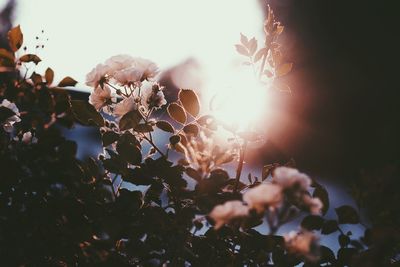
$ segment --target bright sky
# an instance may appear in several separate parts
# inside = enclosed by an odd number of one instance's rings
[[[222,116],[241,121],[251,119],[265,103],[262,97],[257,97],[259,104],[256,108],[254,99],[243,101],[244,91],[250,90],[247,81],[241,77],[250,76],[245,71],[252,71],[250,67],[240,65],[245,59],[236,52],[234,45],[239,42],[241,32],[250,37],[254,36],[259,40],[263,40],[263,12],[257,0],[115,0],[111,1],[95,0],[19,0],[14,25],[20,24],[23,32],[25,45],[28,45],[28,52],[38,53],[42,61],[36,71],[41,74],[49,66],[54,69],[57,81],[68,75],[76,79],[80,88],[85,89],[85,76],[94,66],[111,56],[119,54],[128,54],[153,60],[163,71],[192,57],[197,60],[202,68],[203,100],[206,104],[216,93],[223,98],[231,96],[233,103],[247,103],[249,113],[237,112],[236,104],[231,106],[234,110],[225,110]],[[36,36],[39,36],[39,44],[44,44],[45,48],[38,51],[34,49],[37,43]],[[0,0],[0,6],[4,6],[5,0]]]
[[[70,75],[83,84],[85,75],[98,63],[111,56],[124,53],[151,59],[163,69],[181,62],[191,56],[197,59],[205,69],[207,77],[210,81],[215,79],[223,72],[228,71],[232,63],[239,58],[234,50],[234,44],[238,42],[240,32],[246,33],[250,36],[257,36],[262,37],[262,12],[257,0],[167,0],[115,0],[111,1],[95,0],[69,0],[65,1],[57,0],[19,0],[15,24],[20,24],[24,33],[26,41],[35,44],[37,35],[50,39],[45,44],[45,49],[39,53],[42,59],[42,69],[51,66],[55,71],[58,79],[65,75]],[[46,32],[41,36],[41,30]]]

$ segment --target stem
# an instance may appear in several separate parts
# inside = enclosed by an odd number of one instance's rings
[[[233,191],[234,193],[237,192],[238,187],[242,170],[243,169],[243,165],[245,153],[245,149],[246,151],[248,141],[246,140],[245,140],[240,152],[240,157],[238,166],[236,172],[236,178],[234,187]]]
[[[268,52],[264,54],[262,61],[261,67],[260,68],[259,77],[260,79],[262,75],[264,70],[265,65]]]
[[[154,148],[158,152],[164,157],[166,157],[164,153],[155,145],[153,141],[148,138],[147,136],[143,135],[143,138],[149,142]]]

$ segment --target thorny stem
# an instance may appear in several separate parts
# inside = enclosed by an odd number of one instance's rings
[[[105,83],[114,89],[121,92],[122,95],[126,97],[130,97],[129,96],[128,94],[124,94],[121,90],[117,88],[113,85],[107,82]],[[126,92],[126,89],[125,90]]]
[[[245,149],[246,151],[248,141],[246,140],[245,140],[240,152],[240,157],[238,166],[236,172],[236,176],[235,183],[234,187],[233,192],[236,193],[238,188],[239,183],[241,174],[243,167],[245,153]]]

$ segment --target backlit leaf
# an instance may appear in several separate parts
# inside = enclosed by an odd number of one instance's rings
[[[199,99],[197,95],[193,90],[187,89],[181,89],[178,96],[181,103],[185,110],[194,117],[195,117],[199,114],[200,110],[200,103]]]
[[[283,76],[289,73],[291,70],[293,66],[293,63],[284,63],[286,64],[279,65],[279,66],[276,71],[276,73],[278,77]]]
[[[249,56],[249,52],[248,51],[243,45],[237,44],[235,46],[238,53],[245,56]]]
[[[16,51],[22,46],[23,42],[23,35],[20,28],[20,25],[18,25],[10,30],[8,33],[9,46],[14,53]]]
[[[77,81],[72,78],[68,76],[64,78],[59,82],[58,86],[60,87],[75,86],[77,83]]]
[[[190,134],[194,136],[197,136],[199,132],[199,129],[197,125],[195,124],[190,124],[186,125],[183,129],[183,130],[186,134]]]
[[[257,47],[257,40],[253,37],[249,42],[249,53],[251,56],[254,55],[255,51],[256,53]]]
[[[167,107],[167,111],[170,117],[176,121],[182,124],[186,123],[187,117],[185,110],[181,106],[176,103],[172,103]]]
[[[47,68],[45,72],[45,76],[46,82],[48,85],[51,85],[53,81],[54,77],[54,72],[51,68]]]
[[[33,62],[37,65],[41,60],[37,55],[33,54],[26,54],[19,58],[21,59],[18,59],[22,62]]]

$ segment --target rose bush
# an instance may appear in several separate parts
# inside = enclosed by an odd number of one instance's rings
[[[54,72],[49,67],[43,75],[28,70],[26,64],[37,65],[41,59],[34,54],[15,55],[23,46],[23,34],[18,26],[9,32],[9,49],[0,49],[1,78],[0,133],[0,253],[4,266],[294,266],[302,263],[306,266],[379,266],[367,264],[390,264],[390,257],[380,259],[373,256],[381,244],[374,242],[369,229],[361,240],[351,240],[351,233],[344,233],[339,225],[361,223],[356,209],[346,205],[336,208],[337,219],[323,218],[330,206],[327,190],[315,180],[295,169],[292,162],[281,164],[276,163],[264,166],[261,178],[249,176],[249,183],[244,183],[241,177],[246,145],[259,139],[257,132],[238,132],[221,123],[210,115],[201,115],[200,102],[194,90],[180,89],[177,102],[167,103],[163,91],[168,89],[157,83],[158,66],[149,60],[123,55],[115,56],[96,66],[87,76],[86,84],[92,87],[88,100],[72,99],[63,87],[74,86],[77,81],[67,76],[57,84],[53,84]],[[275,19],[272,11],[268,9],[268,17],[265,23],[266,40],[259,50],[257,41],[241,34],[241,43],[236,46],[237,51],[248,58],[247,65],[254,67],[259,78],[273,82],[290,71],[292,64],[283,62],[277,39],[284,29]],[[84,161],[76,159],[77,144],[62,137],[59,127],[72,127],[76,123],[98,128],[102,138],[103,152],[98,158],[89,158]],[[340,249],[335,253],[327,247],[318,244],[318,231],[323,235],[339,232]],[[233,134],[228,147],[221,147],[212,136],[221,127],[225,127]],[[281,226],[291,222],[297,218],[302,218],[301,224],[294,227],[295,232],[285,233],[279,232]],[[163,107],[170,116],[170,120],[160,120],[153,112]],[[223,167],[237,162],[236,176],[232,177]],[[169,135],[168,142],[161,145],[157,137],[161,131]],[[278,90],[287,92],[289,88],[279,83]],[[268,232],[260,233],[260,225]]]

